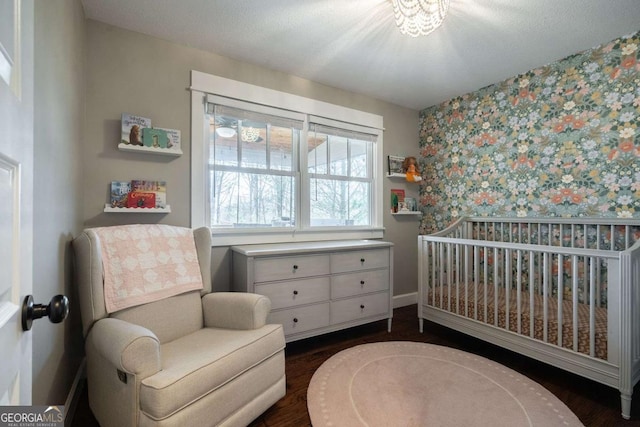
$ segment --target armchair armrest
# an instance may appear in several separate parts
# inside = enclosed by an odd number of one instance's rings
[[[160,356],[160,342],[153,332],[144,327],[113,318],[105,318],[95,323],[87,338],[99,354],[118,369],[130,374],[139,375],[144,378],[159,371],[161,367]]]
[[[203,304],[204,320],[205,327],[213,327],[229,329],[240,329],[245,330],[254,329],[258,329],[266,324],[266,320],[271,308],[271,301],[265,296],[251,293],[229,292],[216,292],[205,295],[202,299]]]

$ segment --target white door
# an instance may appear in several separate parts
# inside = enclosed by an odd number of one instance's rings
[[[21,308],[23,297],[32,293],[33,185],[33,137],[34,133],[33,112],[33,37],[34,31],[33,0],[0,0],[0,362],[0,405],[31,405],[32,364],[32,332],[22,332],[21,321]]]

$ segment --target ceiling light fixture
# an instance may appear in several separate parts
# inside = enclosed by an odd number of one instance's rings
[[[243,142],[247,142],[252,143],[257,142],[260,137],[260,130],[252,127],[243,127],[241,131],[241,138]]]
[[[412,37],[416,37],[429,34],[441,25],[447,13],[449,6],[449,0],[391,0],[393,7],[396,23],[402,33]]]
[[[230,138],[235,136],[236,134],[236,130],[230,127],[217,127],[215,133],[221,137],[226,138]]]

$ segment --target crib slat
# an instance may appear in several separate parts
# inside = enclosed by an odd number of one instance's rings
[[[548,343],[548,293],[550,265],[549,258],[550,257],[548,253],[543,253],[543,268],[544,272],[543,279],[543,341]]]
[[[479,266],[480,261],[479,252],[480,247],[474,244],[474,265],[473,269],[474,273],[474,319],[477,320],[478,318],[478,291],[480,275]]]
[[[535,265],[537,265],[538,273],[538,277],[542,277],[543,275],[542,268],[543,270],[542,254],[538,253],[537,256],[539,262]],[[539,244],[544,244],[543,240],[542,231],[542,224],[538,223],[538,234],[540,242]],[[543,293],[543,290],[541,286],[538,286],[538,293],[541,294]],[[551,244],[549,235],[548,237],[547,235],[547,244],[549,245]]]
[[[460,280],[461,279],[460,274],[461,274],[460,269],[460,256],[459,251],[460,245],[456,244],[454,247],[454,254],[455,263],[453,267],[454,271],[451,273],[454,278],[454,282],[448,286],[455,286],[455,296],[456,294],[455,303],[455,313],[460,314]]]
[[[530,290],[529,295],[530,330],[529,328],[531,338],[534,338],[534,315],[535,311],[534,302],[534,294],[535,290],[533,289],[535,277],[535,271],[534,267],[535,255],[534,251],[529,251],[529,286]]]
[[[585,278],[584,283],[584,295],[589,295],[586,293],[590,291],[587,287],[587,283],[586,279],[588,276],[587,266],[586,261],[583,266],[583,277]],[[583,247],[586,248],[586,243],[587,239],[586,234],[586,225],[584,225],[584,243]],[[589,284],[589,288],[590,288],[594,285],[591,281]],[[585,302],[586,304],[586,299]]]
[[[631,227],[627,225],[626,227],[625,225],[625,247],[621,249],[624,250],[628,249],[632,244],[631,239]]]
[[[513,241],[519,243],[524,243],[523,236],[524,229],[523,228],[523,224],[522,222],[518,222],[517,227],[517,240]]]
[[[590,286],[589,299],[589,342],[590,346],[589,351],[590,356],[595,357],[595,300],[594,289],[593,284],[595,280],[595,257],[589,257],[590,268],[589,281]],[[585,261],[586,263],[586,256]]]
[[[597,292],[596,296],[597,306],[600,307],[601,305],[601,300],[600,296],[601,290],[601,264],[598,258],[596,276],[596,286]],[[596,227],[596,249],[601,250],[601,226],[598,224]]]
[[[613,251],[614,249],[615,251],[615,243],[614,245],[615,239],[615,233],[616,233],[615,229],[615,225],[612,224],[610,227],[610,245],[609,249]]]
[[[508,332],[510,329],[510,293],[512,281],[511,260],[511,249],[504,249],[505,269],[505,283],[504,281],[505,289],[505,328]]]
[[[447,266],[448,266],[447,271],[447,283],[448,301],[448,305],[447,310],[451,312],[452,311],[451,304],[452,297],[451,292],[452,294],[453,278],[453,269],[452,264],[453,260],[452,245],[451,243],[446,243]]]
[[[563,331],[563,307],[562,303],[563,283],[563,255],[559,253],[558,258],[557,291],[557,320],[558,324],[557,329],[558,329],[557,333],[558,337],[557,345],[562,347],[563,339],[562,333]]]
[[[484,250],[484,292],[483,296],[484,304],[484,315],[483,319],[485,323],[489,323],[488,316],[488,294],[487,296],[488,288],[488,270],[489,272],[488,263],[488,249],[485,245]]]
[[[573,322],[573,350],[578,353],[578,286],[578,256],[574,255],[572,257],[572,294]]]
[[[437,288],[438,283],[436,279],[437,277],[437,270],[436,268],[438,256],[437,247],[438,244],[434,242],[431,249],[432,251],[431,255],[432,257],[431,261],[432,263],[432,267],[431,271],[432,277],[432,287],[434,292],[433,297],[433,304],[435,307],[436,303],[435,300]]]
[[[493,271],[494,293],[494,324],[497,328],[498,324],[498,292],[499,281],[498,260],[498,249],[494,247],[493,252],[493,259],[494,267]],[[495,231],[494,236],[495,238]]]
[[[521,305],[522,303],[521,299],[522,291],[522,255],[521,250],[517,250],[516,254],[517,258],[516,263],[517,285],[517,309],[517,333],[520,334],[522,333],[522,309]]]
[[[438,258],[439,256],[438,270],[441,272],[438,276],[438,280],[440,283],[440,308],[444,309],[444,243],[438,243]]]
[[[469,297],[468,293],[469,283],[470,274],[471,274],[468,261],[469,259],[469,246],[465,244],[464,249],[465,268],[464,279],[464,291],[465,297],[464,295],[465,307],[465,316],[469,318]]]

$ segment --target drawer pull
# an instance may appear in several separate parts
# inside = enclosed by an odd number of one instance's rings
[[[365,283],[364,279],[363,281],[362,279],[360,282],[361,285],[364,285]]]
[[[362,303],[360,306],[361,309],[364,309],[365,307]]]
[[[293,265],[293,270],[297,270],[298,269],[298,265]]]
[[[298,322],[298,318],[293,318],[293,322],[296,323]]]
[[[365,261],[364,257],[363,259],[362,257],[360,260],[361,263],[364,263]]]
[[[293,295],[298,295],[298,291],[296,290],[294,290],[293,293]]]

